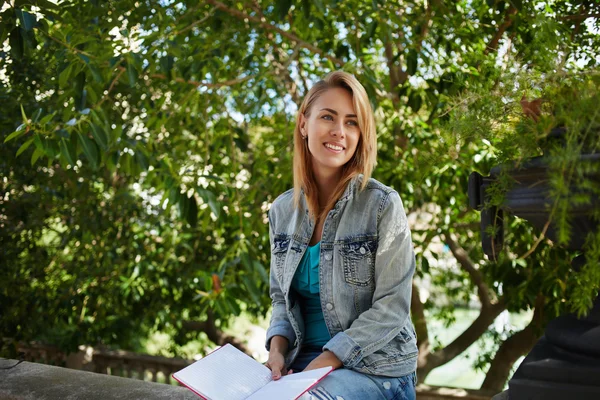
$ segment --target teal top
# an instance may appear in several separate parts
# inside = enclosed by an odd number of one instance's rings
[[[305,324],[305,338],[302,345],[318,346],[321,347],[327,343],[331,338],[325,323],[321,306],[319,290],[319,270],[320,248],[320,242],[313,246],[309,246],[299,264],[292,281],[292,288],[299,294],[302,313]]]

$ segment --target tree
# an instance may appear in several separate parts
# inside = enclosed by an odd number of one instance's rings
[[[437,205],[430,228],[413,233],[418,255],[418,275],[444,284],[449,299],[463,299],[475,291],[482,305],[480,315],[460,337],[441,350],[429,339],[424,310],[433,305],[414,295],[412,313],[420,343],[419,376],[424,378],[428,372],[454,358],[483,335],[500,312],[537,308],[531,325],[544,326],[542,320],[565,310],[557,305],[566,293],[545,288],[540,299],[527,262],[510,266],[528,279],[525,286],[505,280],[499,293],[497,272],[508,267],[485,260],[478,241],[477,214],[467,209],[466,180],[471,170],[486,170],[495,162],[493,149],[479,142],[464,146],[440,141],[440,129],[451,119],[450,107],[456,97],[494,86],[514,59],[523,69],[576,68],[572,62],[588,58],[586,68],[597,66],[597,6],[594,2],[444,1],[370,2],[274,1],[62,1],[60,7],[45,1],[14,1],[2,8],[0,39],[9,41],[10,53],[3,53],[4,67],[2,97],[9,100],[0,120],[3,137],[12,136],[3,147],[3,185],[6,226],[19,227],[2,236],[2,248],[10,252],[4,267],[8,285],[0,289],[3,335],[25,340],[42,336],[44,322],[54,327],[70,348],[80,343],[99,342],[132,347],[136,337],[155,327],[169,331],[182,342],[196,334],[186,329],[199,321],[220,329],[243,308],[258,316],[268,310],[267,285],[268,242],[265,215],[272,199],[291,185],[291,133],[295,107],[312,83],[331,69],[342,68],[356,74],[367,89],[377,115],[380,149],[375,177],[399,190],[409,214],[423,215]],[[462,272],[442,275],[428,261],[438,256],[427,249],[433,240],[446,242]],[[525,245],[534,242],[535,232],[525,224],[516,221],[512,235]],[[28,200],[49,207],[28,224],[20,224]],[[511,366],[497,372],[490,356],[495,378],[486,388],[501,389]],[[516,338],[502,341],[504,349],[513,345],[522,354],[531,346]],[[529,258],[531,262],[548,258],[543,246]],[[48,318],[23,323],[32,310]],[[436,315],[452,322],[452,312],[445,307]],[[519,288],[518,297],[505,298],[511,287]],[[89,221],[100,212],[105,217],[94,226]],[[20,302],[36,293],[44,300]]]

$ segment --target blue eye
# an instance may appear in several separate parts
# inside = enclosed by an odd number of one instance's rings
[[[358,126],[358,123],[356,121],[350,120],[352,121],[348,121],[348,123],[354,126]]]
[[[331,120],[333,120],[333,117],[330,115],[325,115],[321,118],[325,119],[328,118]]]

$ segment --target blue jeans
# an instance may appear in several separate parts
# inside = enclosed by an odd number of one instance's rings
[[[343,368],[332,372],[304,395],[301,399],[323,400],[416,400],[416,372],[400,377],[390,377],[371,375]],[[306,352],[302,350],[290,368],[295,372],[300,372],[316,357],[322,352],[312,351]]]

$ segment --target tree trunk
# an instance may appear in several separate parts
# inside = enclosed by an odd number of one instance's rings
[[[413,281],[412,287],[411,314],[417,336],[417,344],[419,352],[418,367],[424,366],[426,362],[426,356],[429,352],[429,343],[427,323],[424,312],[424,306],[419,297],[419,290]]]
[[[520,357],[528,353],[542,334],[543,297],[541,301],[538,296],[534,313],[531,321],[526,328],[514,334],[504,341],[495,355],[481,387],[482,390],[489,390],[497,393],[502,391],[514,364]]]
[[[467,349],[472,344],[483,335],[496,318],[506,307],[503,300],[488,307],[483,307],[479,315],[468,328],[451,343],[446,346],[442,349],[425,355],[425,361],[424,365],[418,367],[417,372],[422,382],[433,369],[446,363],[453,359]]]

